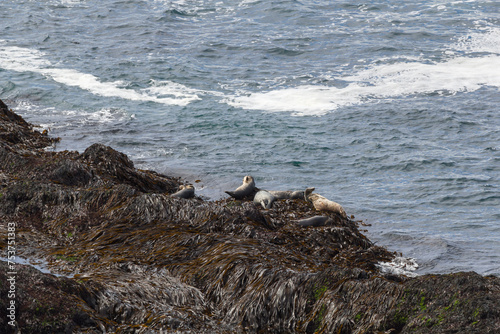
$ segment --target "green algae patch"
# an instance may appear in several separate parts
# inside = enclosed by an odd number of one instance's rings
[[[425,296],[421,296],[420,302],[419,305],[420,311],[425,311],[427,309],[425,301]]]
[[[73,256],[57,255],[56,256],[56,260],[60,260],[70,262],[76,262],[78,260],[77,257]]]
[[[327,284],[328,282],[324,283],[326,284],[315,284],[313,290],[314,296],[314,300],[317,301],[321,299],[321,298],[327,290],[328,288]]]

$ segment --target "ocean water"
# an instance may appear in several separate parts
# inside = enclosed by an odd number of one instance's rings
[[[63,140],[53,150],[82,150],[97,141],[130,155],[136,166],[182,177],[195,184],[197,195],[216,200],[238,186],[245,175],[253,175],[258,187],[272,190],[303,189],[314,185],[317,192],[343,205],[347,212],[366,224],[368,238],[418,262],[417,274],[474,271],[484,275],[500,275],[500,1],[376,1],[201,0],[1,0],[0,5],[0,98],[24,117]]]

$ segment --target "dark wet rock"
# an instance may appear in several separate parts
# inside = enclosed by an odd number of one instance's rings
[[[12,111],[0,99],[0,140],[2,143],[2,147],[6,148],[7,150],[15,148],[19,150],[26,148],[33,148],[40,149],[52,145],[60,140],[57,138],[49,138],[46,133],[42,133],[33,130],[33,126],[25,121],[22,117],[16,114]]]
[[[178,184],[167,178],[150,171],[143,171],[135,169],[133,163],[126,155],[111,148],[111,147],[100,144],[93,144],[88,148],[77,159],[86,163],[99,175],[103,178],[132,185],[142,192],[173,192],[178,186]]]
[[[88,185],[93,178],[92,174],[85,165],[77,161],[68,159],[62,161],[56,166],[54,172],[48,176],[53,182],[60,183],[69,186],[78,186],[82,187]]]
[[[180,180],[149,171],[137,170],[127,156],[101,144],[92,145],[83,153],[45,151],[44,147],[54,142],[0,104],[3,115],[0,119],[0,182],[0,253],[6,254],[8,247],[8,223],[16,225],[16,256],[46,260],[51,271],[70,277],[56,277],[25,265],[16,264],[17,306],[17,324],[23,333],[69,332],[98,333],[106,332],[135,333],[175,332],[204,333],[494,333],[500,332],[500,279],[471,273],[410,277],[382,271],[378,263],[392,261],[397,255],[375,245],[360,232],[355,222],[331,212],[321,212],[328,222],[325,226],[302,227],[296,222],[319,214],[311,204],[301,199],[276,200],[270,210],[264,210],[250,200],[233,200],[207,201],[197,198],[184,199],[170,196],[181,186]],[[0,261],[0,306],[4,311],[7,304],[7,262]],[[0,332],[16,332],[6,322],[8,318],[0,316]]]
[[[0,333],[14,333],[16,329],[9,324],[14,318],[7,317],[5,312],[10,306],[10,301],[15,299],[15,320],[22,333],[70,333],[77,328],[88,329],[87,333],[99,333],[99,317],[93,309],[89,307],[85,300],[91,301],[92,297],[90,292],[85,287],[74,280],[62,277],[58,278],[52,275],[45,274],[36,269],[26,265],[16,265],[16,274],[12,275],[7,262],[0,261],[0,306],[2,310],[0,320]],[[15,284],[15,289],[11,290],[9,281],[13,276]],[[15,298],[9,298],[9,291],[14,291]]]

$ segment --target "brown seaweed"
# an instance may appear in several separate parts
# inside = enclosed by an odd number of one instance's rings
[[[414,278],[381,272],[377,264],[392,260],[396,254],[374,244],[360,232],[356,222],[330,212],[320,212],[329,219],[327,225],[307,228],[297,225],[296,221],[319,214],[312,205],[301,199],[277,200],[268,211],[251,201],[228,199],[209,201],[198,198],[185,199],[168,196],[179,188],[181,180],[149,171],[136,169],[127,156],[107,146],[95,143],[82,153],[49,151],[42,149],[56,142],[45,134],[33,131],[33,127],[7,108],[2,101],[0,110],[0,251],[7,251],[7,224],[16,223],[16,256],[45,259],[51,271],[64,276],[47,274],[27,265],[16,264],[17,304],[17,327],[24,333],[65,332],[99,333],[103,332],[142,333],[158,332],[233,333],[493,333],[500,331],[500,279],[471,273],[458,273],[446,275],[427,275]],[[0,308],[5,311],[8,305],[7,262],[0,260]],[[0,315],[0,333],[13,333],[17,330],[7,323],[9,318]]]

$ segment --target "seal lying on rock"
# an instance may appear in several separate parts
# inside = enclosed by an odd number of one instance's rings
[[[312,203],[316,210],[321,211],[329,211],[334,212],[340,214],[343,218],[347,218],[346,212],[341,205],[333,201],[329,200],[322,196],[318,194],[312,194],[313,188],[308,188],[305,192],[305,200]]]
[[[264,209],[270,209],[273,203],[276,199],[276,197],[271,193],[265,190],[259,190],[255,195],[254,199],[254,203],[261,204]]]
[[[195,191],[193,185],[182,185],[178,188],[180,189],[175,193],[171,195],[173,197],[184,198],[186,199],[194,197]]]
[[[307,227],[311,226],[314,227],[325,226],[329,222],[333,222],[333,221],[330,217],[326,216],[315,216],[309,218],[301,219],[296,221],[300,226]]]
[[[305,193],[305,191],[269,191],[269,193],[273,195],[276,199],[304,199]],[[309,188],[313,190],[315,189],[313,188]]]
[[[243,179],[243,184],[240,186],[234,191],[225,191],[227,194],[236,199],[242,199],[253,194],[257,189],[255,187],[255,182],[252,176],[245,176]]]

